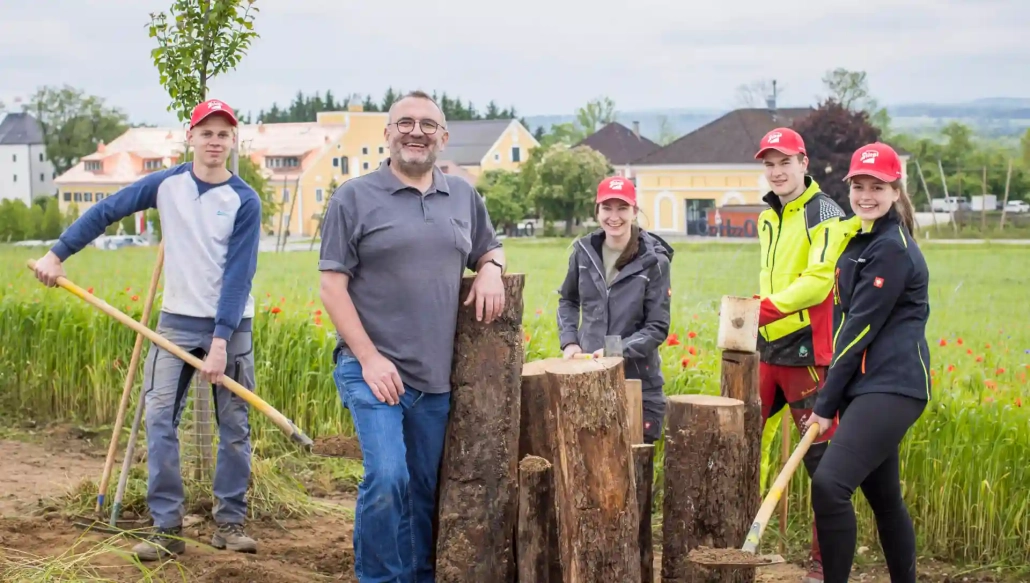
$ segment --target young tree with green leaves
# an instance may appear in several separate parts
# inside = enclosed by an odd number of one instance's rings
[[[167,110],[176,114],[181,122],[185,122],[196,105],[206,100],[209,82],[220,74],[235,69],[251,44],[259,36],[253,29],[254,16],[258,11],[254,0],[175,0],[167,16],[164,12],[150,13],[149,36],[157,41],[158,46],[150,52],[159,73],[160,82],[167,90],[171,100]]]
[[[518,173],[504,170],[487,170],[478,179],[476,187],[480,194],[484,197],[487,210],[498,231],[503,232],[509,230],[525,217],[529,210],[530,205],[520,183],[520,177]]]

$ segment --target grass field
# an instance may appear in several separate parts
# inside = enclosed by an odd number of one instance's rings
[[[1024,565],[1030,563],[1030,411],[1026,376],[1030,370],[1030,309],[1025,297],[1030,285],[1030,248],[1007,246],[925,246],[932,282],[930,327],[933,402],[902,445],[902,472],[905,494],[920,537],[920,553],[981,564]],[[114,417],[135,333],[63,290],[42,288],[24,265],[42,251],[0,247],[0,404],[10,413],[42,419],[71,419],[90,424],[110,423]],[[312,436],[353,432],[339,401],[330,376],[333,329],[318,300],[317,253],[261,254],[254,292],[259,311],[255,327],[258,393]],[[667,393],[718,393],[719,354],[715,347],[718,301],[723,294],[746,295],[757,291],[758,252],[754,244],[677,244],[673,268],[672,336],[662,349]],[[568,241],[508,241],[510,270],[527,274],[524,323],[529,360],[558,354],[555,320],[556,290],[566,269]],[[109,252],[87,249],[65,266],[70,279],[138,320],[157,249],[138,248]],[[811,519],[807,477],[801,470],[790,485],[791,546],[807,545]],[[254,437],[257,454],[281,454],[284,446],[278,430],[254,414]],[[764,474],[779,467],[778,417],[766,428]],[[875,529],[863,496],[856,496],[863,544],[876,548]],[[765,537],[775,541],[775,523]]]

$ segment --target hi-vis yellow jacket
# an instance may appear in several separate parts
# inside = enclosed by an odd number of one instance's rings
[[[839,206],[827,195],[821,192],[814,178],[805,176],[806,189],[802,195],[781,207],[780,198],[770,191],[763,199],[772,207],[760,213],[758,221],[761,255],[760,291],[762,302],[759,324],[758,348],[763,363],[790,366],[828,366],[832,357],[832,289],[836,262],[844,242],[844,229],[834,228],[845,215]]]

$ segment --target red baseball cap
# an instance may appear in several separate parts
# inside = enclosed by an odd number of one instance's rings
[[[754,159],[761,159],[765,152],[770,149],[778,151],[788,156],[792,156],[801,153],[807,155],[804,142],[801,136],[795,131],[789,128],[782,127],[771,130],[762,138],[759,150]]]
[[[618,199],[636,207],[636,193],[635,186],[632,181],[626,178],[618,176],[605,178],[598,186],[596,202],[601,203],[611,199]]]
[[[867,175],[886,182],[892,182],[902,178],[902,165],[899,157],[894,149],[883,143],[877,142],[863,147],[856,150],[852,157],[849,172],[843,180],[847,180],[856,175]]]
[[[211,99],[198,104],[193,110],[191,114],[190,125],[191,129],[212,114],[220,114],[226,116],[233,126],[237,126],[238,122],[233,109],[227,104],[221,101],[215,99]]]

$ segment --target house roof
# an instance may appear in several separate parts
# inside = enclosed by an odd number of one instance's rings
[[[182,128],[172,127],[140,128],[129,129],[109,144],[99,146],[97,152],[86,156],[82,160],[103,161],[104,172],[100,174],[85,170],[84,163],[81,161],[55,180],[56,184],[79,183],[107,183],[120,184],[134,181],[144,175],[142,159],[162,158],[169,167],[180,158],[185,148],[185,133]],[[248,124],[239,126],[240,151],[259,163],[267,156],[295,156],[300,158],[300,166],[268,169],[262,165],[262,169],[271,181],[287,178],[295,178],[317,158],[311,152],[318,152],[341,137],[345,129],[342,125],[305,122],[299,123]]]
[[[763,136],[776,127],[790,127],[816,110],[808,106],[807,108],[784,108],[773,111],[766,108],[747,108],[734,110],[683,136],[677,140],[634,161],[633,165],[735,164],[755,164],[754,155]],[[893,146],[900,156],[911,156],[909,152],[897,146]]]
[[[28,113],[8,113],[0,124],[0,145],[35,145],[44,144],[44,138],[41,126],[37,120]]]
[[[654,151],[635,161],[634,165],[724,164],[755,164],[754,155],[764,134],[777,127],[788,127],[813,112],[814,108],[791,108],[772,111],[765,108],[746,108],[732,111],[685,135],[661,149]]]
[[[478,165],[515,119],[498,119],[492,120],[455,121],[448,122],[449,141],[442,155],[443,157],[460,165]]]
[[[575,146],[585,145],[599,152],[606,157],[611,164],[616,165],[628,164],[645,156],[661,148],[658,144],[643,136],[637,134],[625,126],[617,122],[611,122],[579,142]]]

